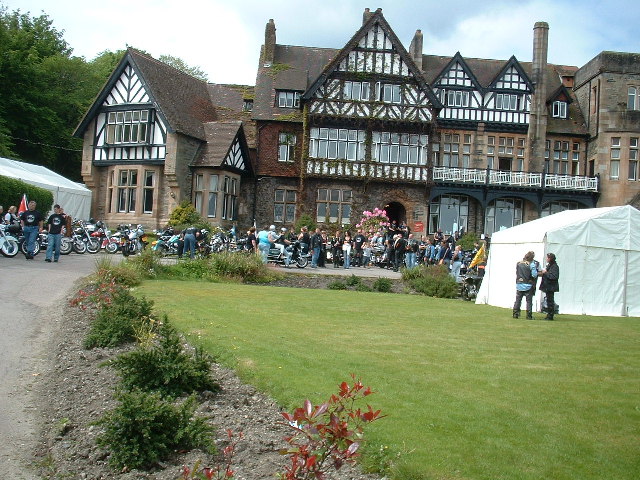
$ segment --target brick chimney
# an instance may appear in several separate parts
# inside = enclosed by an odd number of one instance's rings
[[[547,119],[548,115],[546,106],[547,88],[545,78],[547,66],[548,42],[548,33],[549,27],[546,22],[536,22],[533,29],[533,40],[532,81],[534,85],[534,92],[532,96],[528,136],[530,156],[528,170],[541,172],[544,168],[544,159],[547,124]]]
[[[411,42],[409,49],[409,53],[411,57],[421,72],[423,68],[423,36],[421,30],[417,30]]]
[[[261,65],[268,66],[272,65],[274,61],[276,38],[276,29],[275,24],[273,19],[270,19],[265,28],[265,40],[263,48]]]
[[[368,21],[370,17],[374,15],[376,13],[381,13],[383,9],[379,8],[374,12],[372,13],[369,8],[365,8],[363,15],[363,25]]]

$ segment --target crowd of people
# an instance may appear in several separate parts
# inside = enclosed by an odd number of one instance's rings
[[[380,228],[375,231],[367,231],[357,227],[353,232],[349,230],[338,230],[330,235],[327,230],[319,227],[313,232],[309,232],[307,227],[303,227],[299,232],[292,228],[288,229],[281,227],[279,231],[273,224],[259,231],[252,227],[248,232],[247,248],[261,255],[264,262],[267,262],[269,249],[278,248],[286,266],[290,263],[290,250],[286,247],[299,241],[304,253],[311,252],[311,268],[326,268],[329,263],[335,268],[349,269],[354,267],[369,268],[375,263],[398,272],[401,267],[414,268],[421,264],[432,265],[445,265],[456,279],[459,279],[465,253],[457,243],[460,237],[458,233],[445,236],[440,228],[433,236],[416,235],[403,223],[391,222],[388,227]],[[471,254],[475,255],[479,247],[477,243]]]
[[[54,205],[54,209],[53,213],[49,215],[46,221],[44,215],[37,208],[37,203],[32,200],[27,203],[27,209],[18,214],[17,206],[10,206],[5,214],[4,209],[0,204],[0,218],[3,224],[21,229],[25,237],[26,247],[26,253],[25,258],[28,260],[33,260],[35,255],[35,244],[40,232],[47,231],[48,239],[45,262],[59,262],[62,231],[67,222],[67,218],[62,207],[58,204]]]

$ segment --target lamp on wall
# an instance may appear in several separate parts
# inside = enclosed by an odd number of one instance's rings
[[[174,199],[175,199],[176,196],[174,192],[172,190],[169,194],[170,197]]]

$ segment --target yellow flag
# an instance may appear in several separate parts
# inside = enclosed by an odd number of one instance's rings
[[[469,264],[469,268],[472,268],[480,263],[484,260],[485,246],[483,243],[478,251],[474,257],[470,265]]]

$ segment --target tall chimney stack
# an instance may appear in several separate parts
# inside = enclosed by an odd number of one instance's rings
[[[416,65],[421,72],[423,68],[423,36],[421,30],[417,30],[411,42],[409,49],[409,53]]]
[[[531,101],[531,106],[528,136],[530,156],[529,161],[529,171],[543,171],[544,167],[544,161],[547,121],[548,116],[546,106],[547,88],[545,77],[547,68],[548,38],[549,25],[545,22],[536,22],[533,29],[533,48],[532,71],[532,81],[534,85],[534,90]]]
[[[364,10],[363,17],[363,25],[366,23],[373,14],[371,13],[369,8],[365,8]]]
[[[265,28],[265,40],[263,49],[262,62],[261,62],[263,66],[269,66],[273,64],[275,56],[276,32],[275,24],[273,19],[270,19]]]

